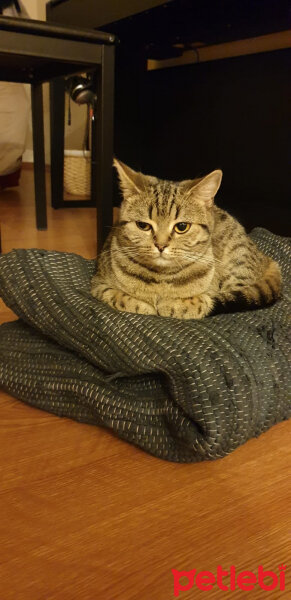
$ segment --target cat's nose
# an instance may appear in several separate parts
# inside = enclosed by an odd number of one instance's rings
[[[156,248],[157,247],[161,254],[163,251],[167,246],[167,244],[162,244],[164,245],[157,243],[155,243]]]

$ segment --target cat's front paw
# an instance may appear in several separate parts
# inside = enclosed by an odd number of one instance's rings
[[[117,302],[115,308],[119,308],[117,309],[120,310],[137,314],[152,315],[157,315],[157,312],[154,306],[146,302],[124,294],[121,301]]]
[[[118,289],[112,288],[102,284],[98,286],[98,289],[92,289],[92,294],[99,299],[106,303],[113,308],[119,311],[139,314],[152,315],[157,315],[157,312],[154,306],[144,301],[142,301],[127,294]]]
[[[200,319],[206,316],[211,312],[213,305],[213,299],[207,294],[203,293],[203,294],[198,295],[191,298],[166,300],[162,299],[157,302],[157,312],[159,316],[172,317],[183,319]]]

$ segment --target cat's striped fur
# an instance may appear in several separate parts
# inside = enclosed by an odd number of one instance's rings
[[[230,215],[214,205],[213,200],[221,182],[222,172],[218,170],[201,179],[178,182],[165,181],[138,173],[118,161],[114,161],[119,175],[123,196],[119,222],[112,229],[99,258],[97,272],[92,281],[92,294],[117,310],[146,314],[184,318],[201,318],[216,312],[261,307],[272,303],[280,296],[281,280],[280,271],[277,263],[262,253],[246,234],[244,228]]]

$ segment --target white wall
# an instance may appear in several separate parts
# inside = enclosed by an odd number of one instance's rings
[[[72,116],[70,128],[66,123],[65,132],[65,147],[69,149],[82,149],[83,140],[86,116],[86,106],[79,106],[72,102],[71,103],[71,110]],[[22,3],[29,14],[30,18],[40,20],[46,20],[46,0],[22,0]],[[46,163],[49,164],[50,160],[49,127],[49,88],[48,84],[44,84],[43,88],[44,96],[44,114],[45,136],[45,141]],[[33,149],[32,138],[32,131],[31,120],[30,120],[27,137],[26,147],[26,151],[23,158],[24,162],[31,162],[33,159],[32,147]],[[66,96],[66,122],[67,120],[68,99]],[[29,86],[27,86],[28,93],[30,93]]]

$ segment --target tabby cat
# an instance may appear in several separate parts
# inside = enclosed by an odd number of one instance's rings
[[[113,163],[117,169],[123,194],[119,221],[110,233],[99,258],[97,272],[92,279],[92,295],[120,311],[187,319],[199,319],[216,312],[261,307],[272,303],[280,296],[281,278],[278,264],[260,251],[235,218],[214,205],[214,198],[220,186],[222,175],[221,170],[215,170],[203,178],[178,182],[166,181],[136,172],[116,159]]]

